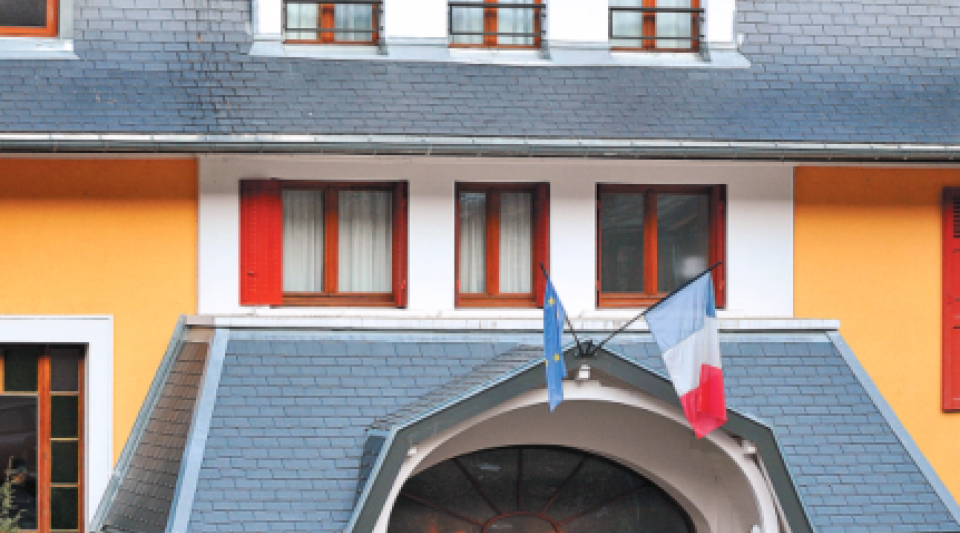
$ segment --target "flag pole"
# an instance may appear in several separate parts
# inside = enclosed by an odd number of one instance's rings
[[[581,344],[575,331],[570,320],[569,316],[565,312],[565,317],[566,323],[570,331],[573,336],[578,349],[578,355],[584,355],[584,352],[582,348]],[[539,265],[541,271],[549,283],[549,276],[542,262],[540,262]]]
[[[589,352],[589,356],[592,356],[610,340],[615,336],[622,332],[646,314],[654,309],[675,294],[703,276],[709,273],[723,263],[723,261],[718,261],[707,269],[671,292],[663,298],[644,310],[608,336]]]

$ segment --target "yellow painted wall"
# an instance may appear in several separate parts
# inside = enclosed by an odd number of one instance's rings
[[[950,414],[941,411],[941,194],[944,186],[960,186],[960,170],[920,169],[881,169],[861,167],[800,167],[795,172],[795,313],[796,317],[840,318],[842,335],[951,492],[960,499],[960,461],[956,458],[960,443],[960,413]]]
[[[115,421],[114,460],[118,458],[180,314],[196,313],[198,185],[195,159],[115,160],[81,160],[0,158],[0,280],[0,314],[109,314],[114,316]]]

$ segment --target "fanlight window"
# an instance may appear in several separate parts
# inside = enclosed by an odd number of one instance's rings
[[[631,470],[611,461],[579,450],[555,447],[507,447],[484,450],[444,461],[411,478],[404,484],[391,516],[388,533],[695,533],[690,519],[678,504],[658,486]]]

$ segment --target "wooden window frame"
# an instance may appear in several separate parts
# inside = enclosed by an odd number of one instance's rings
[[[549,269],[549,184],[543,183],[456,183],[455,191],[455,306],[459,308],[541,308],[545,284],[539,266],[541,262]],[[499,238],[500,194],[504,192],[530,192],[533,201],[531,226],[533,233],[531,240],[531,286],[533,290],[529,293],[499,293]],[[465,192],[481,192],[486,194],[485,269],[485,293],[460,293],[460,194]]]
[[[378,44],[380,39],[379,30],[382,3],[370,4],[370,8],[372,12],[370,40],[356,40],[344,41],[336,40],[336,33],[355,33],[355,30],[346,29],[335,31],[325,31],[329,30],[338,30],[335,26],[335,9],[337,2],[318,4],[318,30],[325,30],[319,33],[317,39],[287,39],[284,34],[284,42],[290,44],[327,44],[349,46],[369,46]],[[284,28],[286,24],[286,10],[287,2],[283,1],[284,9]]]
[[[268,305],[281,307],[406,307],[407,182],[355,182],[276,180],[244,180],[241,184],[241,305]],[[343,191],[388,191],[392,193],[392,222],[391,291],[379,293],[340,292],[338,288],[339,194]],[[282,194],[283,190],[308,190],[323,191],[324,225],[323,291],[318,292],[285,292],[282,288]],[[262,198],[259,202],[252,199],[255,192],[267,190],[265,197],[270,215],[259,219],[253,212],[255,203],[265,204]],[[257,242],[266,244],[258,247]]]
[[[56,37],[58,33],[59,0],[46,0],[46,15],[44,27],[28,27],[6,26],[0,26],[0,36],[5,37]]]
[[[44,351],[38,359],[37,407],[38,411],[37,442],[37,517],[38,529],[20,529],[25,533],[50,533],[51,514],[50,509],[52,480],[51,449],[51,415],[52,395],[76,395],[78,399],[78,480],[76,484],[78,492],[78,532],[86,532],[85,515],[85,418],[86,414],[85,401],[85,362],[87,355],[87,349],[74,344],[41,345]],[[50,390],[50,348],[76,347],[81,355],[78,361],[78,392],[65,393]],[[1,343],[0,348],[0,394],[4,394],[5,358],[3,354],[5,347],[26,345],[31,343]],[[29,392],[15,392],[11,394],[29,395]],[[0,465],[4,470],[7,465]]]
[[[960,411],[960,188],[948,187],[943,189],[942,202],[942,316],[942,410],[946,412]]]
[[[681,194],[709,194],[709,241],[708,264],[723,261],[712,273],[715,291],[715,306],[722,309],[726,304],[726,185],[640,185],[598,184],[596,191],[596,304],[598,308],[628,308],[647,307],[657,302],[668,294],[657,291],[657,238],[656,221],[657,209],[656,194],[662,193]],[[601,193],[644,193],[644,293],[603,292],[601,283],[602,277],[602,232]]]
[[[691,21],[692,35],[690,36],[691,48],[657,48],[655,39],[641,39],[641,47],[611,47],[611,51],[644,52],[669,53],[700,52],[700,25],[699,14],[691,13]],[[641,37],[656,37],[656,12],[642,13],[642,30]],[[643,0],[642,7],[647,8],[657,8],[657,0]],[[700,0],[691,0],[690,9],[700,9]],[[678,37],[677,40],[684,40],[684,37]]]
[[[497,15],[499,7],[493,6],[483,7],[483,32],[489,35],[483,35],[483,44],[455,43],[450,42],[449,47],[454,48],[489,48],[512,49],[538,49],[542,47],[541,35],[542,31],[541,20],[542,18],[541,11],[547,7],[539,8],[528,8],[534,10],[533,44],[530,45],[498,44],[498,17]],[[490,4],[496,4],[499,0],[483,0],[483,3]],[[529,0],[529,3],[538,4],[542,4],[544,0]],[[453,9],[451,6],[447,9]]]

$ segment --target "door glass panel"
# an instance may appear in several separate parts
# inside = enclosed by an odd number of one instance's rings
[[[50,500],[51,510],[51,529],[58,530],[73,530],[78,528],[79,520],[79,509],[78,500],[79,492],[76,487],[52,487]]]
[[[4,392],[36,392],[38,384],[38,359],[44,349],[39,346],[17,346],[4,349]]]
[[[77,441],[55,441],[51,443],[51,483],[77,483],[79,472],[79,447]]]
[[[613,292],[642,293],[644,289],[644,195],[636,193],[602,193],[600,197],[601,205],[601,288],[603,292]]]
[[[50,354],[51,391],[60,392],[79,392],[79,364],[82,348],[52,348],[48,350]]]
[[[65,438],[78,437],[79,421],[79,400],[77,396],[51,396],[51,437],[56,438]]]
[[[709,256],[709,201],[707,195],[658,194],[657,199],[657,283],[659,292],[666,293],[672,291],[701,273],[706,269]]]
[[[11,481],[13,503],[21,512],[20,527],[25,530],[37,528],[37,479],[38,399],[34,397],[0,395],[0,459],[5,469],[5,478]]]

